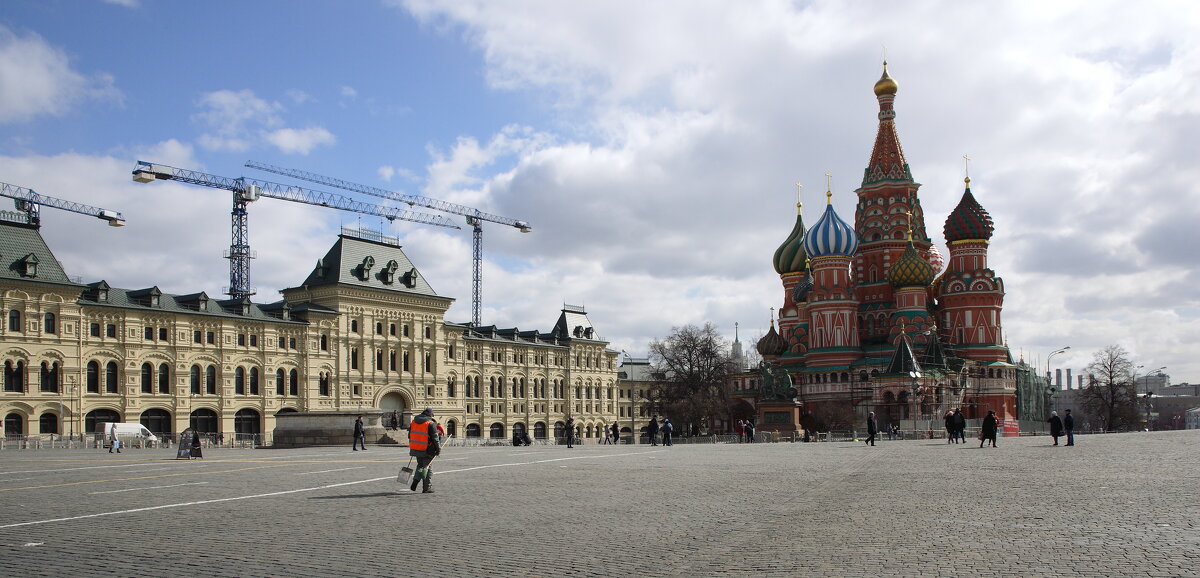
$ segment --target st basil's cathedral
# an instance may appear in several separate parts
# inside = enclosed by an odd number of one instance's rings
[[[969,177],[959,204],[945,220],[943,231],[950,256],[945,260],[929,238],[918,190],[898,139],[894,106],[899,85],[885,70],[873,89],[879,105],[877,136],[860,187],[852,226],[834,211],[831,190],[819,219],[807,229],[798,202],[794,228],[772,256],[783,285],[783,301],[778,320],[756,346],[764,360],[755,378],[742,383],[751,386],[760,430],[836,429],[837,424],[856,424],[861,428],[869,411],[875,411],[881,427],[899,426],[908,429],[940,429],[944,413],[960,407],[969,419],[979,419],[994,410],[1009,436],[1018,432],[1022,397],[1038,398],[1037,387],[1021,388],[1021,382],[1034,383],[1036,372],[1023,363],[1014,363],[1002,334],[1003,281],[986,261],[994,222],[971,192]]]

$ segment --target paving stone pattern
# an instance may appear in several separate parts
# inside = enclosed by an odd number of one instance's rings
[[[670,448],[643,446],[560,446],[448,448],[435,464],[434,494],[411,493],[393,481],[398,468],[409,461],[404,448],[374,446],[365,453],[330,447],[275,450],[209,449],[204,460],[175,461],[171,449],[131,450],[119,455],[93,450],[0,451],[0,562],[6,575],[241,576],[328,576],[332,575],[545,576],[1200,576],[1200,431],[1080,436],[1076,447],[1052,447],[1047,437],[1001,438],[996,449],[929,441],[884,441],[872,448],[856,442],[755,444],[680,444]]]

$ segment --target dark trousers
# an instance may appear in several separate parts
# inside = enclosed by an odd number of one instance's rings
[[[572,436],[567,436],[566,439],[566,443],[568,448],[572,448],[574,443],[574,437]]]
[[[431,466],[431,462],[434,460],[434,456],[419,456],[416,458],[417,468],[417,473],[420,474],[420,479],[423,489],[427,490],[431,488],[431,479],[433,474]],[[415,491],[418,481],[418,476],[414,474],[410,489]]]
[[[656,446],[657,444],[657,432],[652,432],[648,433],[649,440],[651,444],[651,445]]]
[[[361,443],[362,450],[366,450],[365,443],[365,435],[363,434],[356,435],[353,443],[352,444],[352,448],[356,451]]]
[[[672,432],[668,431],[664,431],[662,434],[663,444],[665,446],[672,446]]]
[[[1073,430],[1069,429],[1066,432],[1067,442],[1066,440],[1066,445],[1070,446],[1074,446],[1074,441]]]
[[[865,440],[865,444],[874,446],[875,442],[876,432],[869,432],[868,438]]]

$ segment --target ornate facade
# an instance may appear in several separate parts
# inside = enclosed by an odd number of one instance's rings
[[[944,412],[960,406],[973,419],[994,410],[1012,434],[1017,426],[1018,373],[1031,370],[1013,362],[1003,338],[1001,320],[1004,291],[1003,280],[988,266],[987,255],[993,230],[992,219],[972,195],[969,178],[958,207],[946,219],[944,232],[950,255],[946,263],[927,234],[918,188],[902,150],[895,123],[897,84],[888,74],[885,62],[883,75],[873,88],[879,105],[877,136],[857,196],[853,225],[842,220],[832,206],[832,191],[827,191],[824,211],[813,226],[806,229],[798,202],[795,226],[773,257],[784,290],[778,333],[774,326],[758,344],[759,353],[773,366],[786,369],[797,391],[805,418],[815,426],[862,419],[868,410],[877,412],[883,425],[911,419],[909,427],[938,422]]]
[[[33,224],[0,219],[0,308],[6,317],[0,335],[0,361],[5,371],[0,406],[6,435],[89,433],[102,421],[139,421],[158,433],[174,433],[190,426],[202,432],[259,436],[272,431],[279,412],[380,411],[403,414],[432,406],[449,434],[505,438],[523,430],[540,439],[560,432],[568,414],[574,416],[582,436],[594,437],[618,416],[616,357],[579,307],[563,306],[556,326],[546,333],[451,323],[443,318],[453,299],[438,295],[394,239],[375,232],[344,229],[335,244],[298,286],[282,290],[282,301],[268,304],[210,298],[207,294],[169,295],[155,287],[133,290],[114,288],[104,281],[82,284],[69,279]]]

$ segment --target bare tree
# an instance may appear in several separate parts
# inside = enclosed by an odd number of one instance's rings
[[[659,414],[670,416],[677,424],[693,434],[698,433],[701,426],[711,417],[728,415],[730,411],[730,400],[725,386],[730,368],[730,346],[711,324],[707,323],[702,328],[691,325],[673,328],[671,334],[662,340],[653,340],[649,348],[652,362],[659,372],[647,395],[652,410]]]
[[[1081,402],[1088,413],[1102,420],[1104,428],[1110,431],[1136,427],[1139,419],[1133,364],[1127,351],[1119,345],[1110,345],[1095,353],[1092,361],[1085,369],[1088,379],[1084,387],[1080,390]]]

